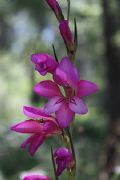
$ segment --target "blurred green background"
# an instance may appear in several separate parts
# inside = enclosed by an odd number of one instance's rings
[[[84,116],[77,116],[72,131],[73,140],[75,145],[75,149],[77,154],[77,180],[120,180],[120,145],[119,141],[120,137],[120,0],[71,0],[71,28],[74,29],[73,21],[76,16],[78,28],[78,36],[79,40],[77,56],[77,65],[81,74],[81,79],[87,79],[95,82],[100,86],[100,91],[96,95],[86,98],[89,108],[89,113]],[[33,158],[29,156],[27,151],[21,150],[19,146],[26,137],[9,131],[9,127],[13,124],[21,121],[27,118],[23,114],[22,109],[23,105],[34,105],[42,107],[44,99],[34,94],[32,90],[34,85],[43,79],[34,69],[30,59],[32,53],[40,53],[47,52],[53,55],[51,43],[55,45],[59,59],[66,55],[65,48],[62,39],[59,34],[57,21],[47,4],[44,0],[0,0],[0,88],[0,162],[0,180],[21,180],[23,176],[26,172],[35,172],[44,173],[54,178],[49,148],[52,143],[53,148],[61,146],[58,137],[52,138],[45,143]],[[59,0],[65,15],[67,14],[67,5],[65,0]],[[64,173],[61,179],[63,180],[67,179]]]

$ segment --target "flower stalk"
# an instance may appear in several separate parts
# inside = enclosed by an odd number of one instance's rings
[[[72,170],[74,177],[76,173],[76,156],[74,147],[72,138],[70,130],[70,128],[65,128],[67,129],[67,133],[69,138],[71,148],[74,159],[75,165],[74,163],[74,168]]]
[[[36,84],[34,88],[35,93],[48,99],[48,101],[42,109],[32,106],[24,106],[23,111],[24,113],[29,119],[15,125],[11,127],[11,130],[19,133],[31,135],[21,145],[22,149],[25,149],[28,145],[28,150],[31,156],[35,155],[36,152],[46,140],[52,136],[60,136],[65,147],[59,147],[53,153],[53,149],[51,145],[51,154],[55,177],[55,180],[59,180],[59,175],[60,177],[64,170],[67,170],[68,174],[68,180],[75,180],[76,176],[76,157],[72,137],[70,130],[74,120],[75,120],[75,114],[83,115],[87,113],[88,109],[87,105],[84,100],[84,97],[95,93],[99,90],[95,83],[85,80],[80,80],[80,74],[77,68],[73,62],[75,62],[78,42],[78,38],[77,27],[76,19],[74,19],[74,34],[72,33],[69,25],[70,15],[70,7],[71,3],[70,0],[67,0],[68,6],[67,16],[67,20],[65,19],[61,8],[57,0],[45,0],[53,11],[59,23],[59,27],[60,33],[64,41],[67,51],[67,56],[63,57],[59,62],[57,55],[54,44],[52,45],[54,57],[46,53],[32,54],[31,57],[31,62],[35,65],[35,69],[41,76],[45,76],[49,72],[52,76],[52,80],[48,80],[42,81]],[[31,176],[27,176],[24,180],[28,180],[31,178],[34,180],[38,177],[38,180],[53,180],[47,176],[35,175]]]
[[[58,176],[57,175],[56,167],[55,163],[53,150],[52,145],[51,147],[51,154],[53,167],[54,170],[55,180],[59,180]]]

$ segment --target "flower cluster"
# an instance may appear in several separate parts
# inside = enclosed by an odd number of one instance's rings
[[[29,153],[33,156],[38,149],[43,143],[46,139],[52,136],[57,135],[63,136],[66,128],[70,128],[71,124],[75,118],[75,114],[85,115],[88,111],[88,108],[84,100],[84,97],[92,94],[97,92],[98,88],[96,84],[87,80],[80,80],[80,74],[71,57],[70,53],[74,54],[75,50],[75,38],[72,33],[69,26],[69,20],[64,18],[62,11],[59,4],[56,0],[46,0],[47,2],[54,12],[59,22],[60,33],[65,43],[67,50],[68,54],[59,61],[56,60],[56,58],[46,53],[42,54],[32,54],[31,59],[32,62],[35,66],[35,70],[39,72],[40,75],[44,76],[48,73],[52,73],[52,80],[46,80],[39,83],[35,85],[34,90],[37,94],[44,97],[48,99],[48,102],[44,105],[43,109],[31,106],[24,106],[23,110],[24,114],[30,119],[28,119],[22,122],[11,127],[11,130],[21,133],[30,134],[30,136],[26,141],[22,143],[21,147],[25,149],[28,144],[29,148]],[[70,148],[66,148],[62,147],[64,148],[59,148],[55,151],[54,156],[55,161],[57,165],[57,171],[56,173],[58,177],[62,172],[66,169],[72,169],[75,165],[75,158]],[[28,176],[23,179],[26,180],[32,180],[36,179],[41,180],[50,180],[50,178],[46,176]]]

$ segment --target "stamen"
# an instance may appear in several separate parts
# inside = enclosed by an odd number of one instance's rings
[[[61,98],[54,104],[58,104],[64,101],[66,99]]]

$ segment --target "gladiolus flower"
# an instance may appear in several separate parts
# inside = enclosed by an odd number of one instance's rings
[[[44,111],[35,107],[28,107],[24,106],[24,114],[33,119],[26,120],[11,127],[11,130],[21,133],[27,134],[31,134],[31,135],[26,141],[22,143],[21,147],[24,148],[26,148],[27,145],[29,145],[29,152],[31,156],[33,156],[37,150],[43,143],[47,138],[56,134],[61,134],[61,129],[60,129],[58,124],[54,117],[50,116],[45,114]],[[36,119],[38,120],[35,120]]]
[[[61,61],[57,68],[56,69],[55,73],[54,74],[53,78],[57,84],[62,85],[60,86],[71,87],[73,89],[75,89],[77,86],[79,81],[80,75],[78,70],[74,64],[70,61],[68,57],[64,57]]]
[[[60,32],[67,47],[67,48],[71,50],[71,53],[74,49],[73,34],[72,33],[69,26],[69,21],[67,20],[63,20],[65,21],[61,21],[59,26]]]
[[[60,176],[65,169],[68,168],[73,168],[75,163],[71,152],[69,149],[65,148],[59,148],[55,151],[54,155],[57,166],[57,176]]]
[[[82,115],[87,113],[88,111],[87,105],[85,103],[83,99],[84,96],[90,95],[94,93],[98,90],[98,88],[96,84],[89,81],[83,80],[79,80],[79,74],[76,68],[68,58],[64,58],[60,63],[60,64],[56,70],[57,78],[57,82],[59,78],[59,83],[65,87],[65,91],[66,95],[63,95],[59,87],[55,82],[51,81],[43,81],[37,84],[34,88],[35,92],[49,99],[48,103],[45,106],[45,111],[47,114],[56,113],[56,117],[59,123],[59,124],[62,128],[69,127],[73,119],[74,119],[75,113],[80,114]]]
[[[59,21],[64,20],[64,15],[63,17],[62,11],[59,4],[56,0],[46,0],[49,5],[55,14],[58,20]]]
[[[25,176],[23,180],[52,180],[50,177],[42,175],[28,175],[30,176]]]
[[[31,57],[32,62],[35,64],[35,69],[43,76],[47,74],[48,72],[50,73],[54,73],[58,64],[55,59],[51,56],[47,54],[33,54]]]

